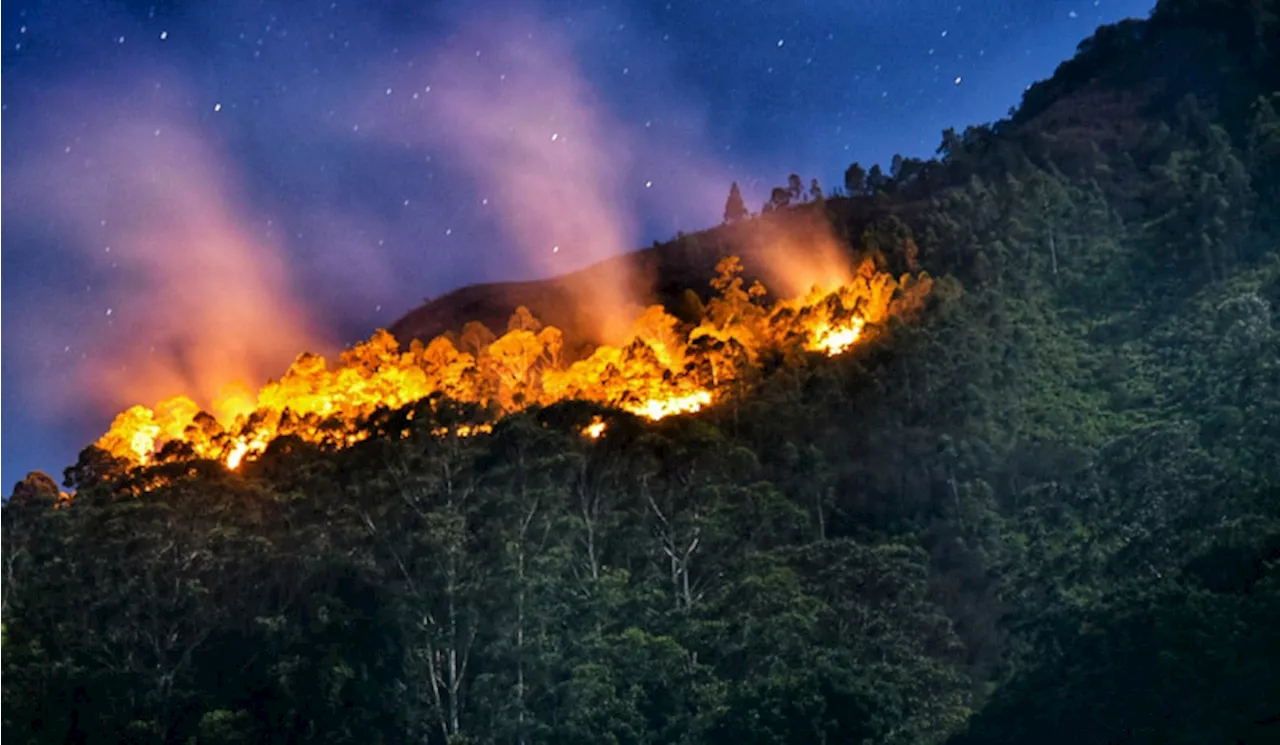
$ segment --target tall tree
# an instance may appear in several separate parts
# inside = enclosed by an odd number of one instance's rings
[[[730,192],[727,199],[724,211],[724,223],[731,223],[739,221],[748,217],[749,213],[746,207],[740,191],[738,183],[736,181],[731,184]]]

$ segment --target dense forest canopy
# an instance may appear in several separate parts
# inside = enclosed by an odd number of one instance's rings
[[[732,188],[722,228],[672,242],[671,250],[729,255],[722,237],[804,213],[831,224],[868,291],[769,306],[725,261],[715,287],[666,298],[634,345],[608,352],[580,377],[603,390],[547,395],[546,378],[572,365],[544,360],[549,345],[532,313],[512,319],[510,351],[490,332],[403,351],[381,335],[330,372],[369,385],[393,353],[445,380],[452,368],[488,392],[464,395],[441,385],[339,418],[277,416],[249,457],[227,461],[236,436],[185,410],[185,424],[207,424],[208,442],[161,436],[163,411],[150,411],[141,450],[132,437],[87,448],[60,485],[42,473],[19,482],[3,509],[3,733],[15,742],[846,743],[1265,743],[1280,733],[1280,329],[1280,14],[1272,1],[1164,0],[1148,19],[1102,28],[1001,123],[945,133],[936,158],[849,169],[840,191],[790,178],[756,217]],[[612,395],[634,385],[672,385],[683,369],[710,398],[693,415],[647,417],[644,402]],[[855,343],[825,355],[803,313],[837,325],[863,319]],[[891,281],[883,314],[869,318],[870,287]],[[645,375],[612,382],[634,363]]]

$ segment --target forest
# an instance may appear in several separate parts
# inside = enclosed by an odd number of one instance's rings
[[[481,330],[404,350],[436,382],[391,405],[357,406],[336,423],[327,407],[233,432],[190,410],[166,445],[156,411],[137,412],[128,437],[89,445],[59,482],[35,472],[17,484],[2,508],[3,734],[20,743],[245,743],[918,744],[1264,743],[1280,741],[1280,248],[1280,10],[1274,0],[1161,0],[1149,18],[1102,27],[1000,122],[944,132],[935,158],[848,169],[842,190],[780,186],[759,216],[731,197],[723,227],[677,238],[668,247],[720,267],[710,283],[674,297],[635,346],[600,354],[574,380],[604,382],[548,391],[572,365],[522,366],[518,381],[485,364],[502,337]],[[791,304],[743,281],[729,235],[802,218],[829,225],[863,284]],[[708,402],[679,415],[649,416],[644,402],[614,395],[639,380],[611,381],[632,357],[647,365],[643,385],[673,386],[680,365]],[[540,322],[526,310],[505,331],[512,338],[552,346]],[[858,318],[848,346],[824,347],[814,329]],[[378,366],[354,351],[342,364],[374,381]],[[393,355],[395,341],[383,335],[372,357]]]

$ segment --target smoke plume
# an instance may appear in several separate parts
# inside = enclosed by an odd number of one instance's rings
[[[654,194],[667,203],[711,199],[711,182],[718,193],[728,188],[718,171],[689,154],[679,158],[674,147],[655,145],[643,137],[643,124],[620,122],[600,99],[574,55],[574,40],[547,21],[507,10],[502,13],[470,11],[444,43],[421,55],[422,64],[388,77],[398,83],[373,95],[374,136],[393,143],[409,143],[446,156],[477,195],[483,194],[522,263],[511,278],[562,274],[638,248],[638,194]],[[647,289],[617,261],[588,287],[581,287],[573,301],[592,310],[598,322],[597,338],[617,340],[629,325]],[[666,111],[675,115],[679,108],[668,98]]]
[[[735,237],[740,246],[739,251],[750,264],[758,267],[768,286],[782,297],[804,296],[816,285],[827,292],[852,280],[852,261],[848,243],[835,235],[831,221],[821,212],[804,213],[794,212],[770,216],[751,222],[748,230],[740,231]]]
[[[250,215],[233,188],[234,174],[223,169],[228,160],[210,147],[195,122],[175,118],[171,100],[143,114],[113,108],[111,98],[83,90],[65,90],[46,107],[50,117],[93,110],[82,135],[66,145],[49,140],[14,165],[5,200],[23,220],[23,232],[31,239],[55,243],[43,263],[56,271],[45,286],[28,291],[49,304],[51,313],[38,315],[31,328],[32,348],[25,356],[30,388],[46,401],[45,411],[59,416],[86,407],[105,412],[177,394],[187,394],[206,407],[229,382],[255,385],[284,369],[294,356],[320,342],[290,286],[287,266],[277,245],[266,237],[272,230],[268,219]],[[47,375],[48,359],[61,359],[57,375]]]

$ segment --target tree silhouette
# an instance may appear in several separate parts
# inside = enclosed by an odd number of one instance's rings
[[[823,201],[824,195],[817,179],[816,178],[811,180],[808,196],[811,201]]]
[[[866,193],[866,181],[867,173],[859,163],[855,162],[846,169],[845,176],[845,188],[847,193],[851,196],[861,195]]]
[[[749,214],[744,202],[737,183],[735,180],[731,185],[724,212],[724,222],[731,223],[747,218]]]
[[[798,174],[793,173],[788,176],[787,187],[786,189],[792,201],[799,201],[803,199],[804,195],[804,189],[802,181]]]
[[[866,192],[872,194],[876,194],[885,191],[889,185],[889,179],[883,172],[879,164],[875,164],[871,168],[866,177]]]

